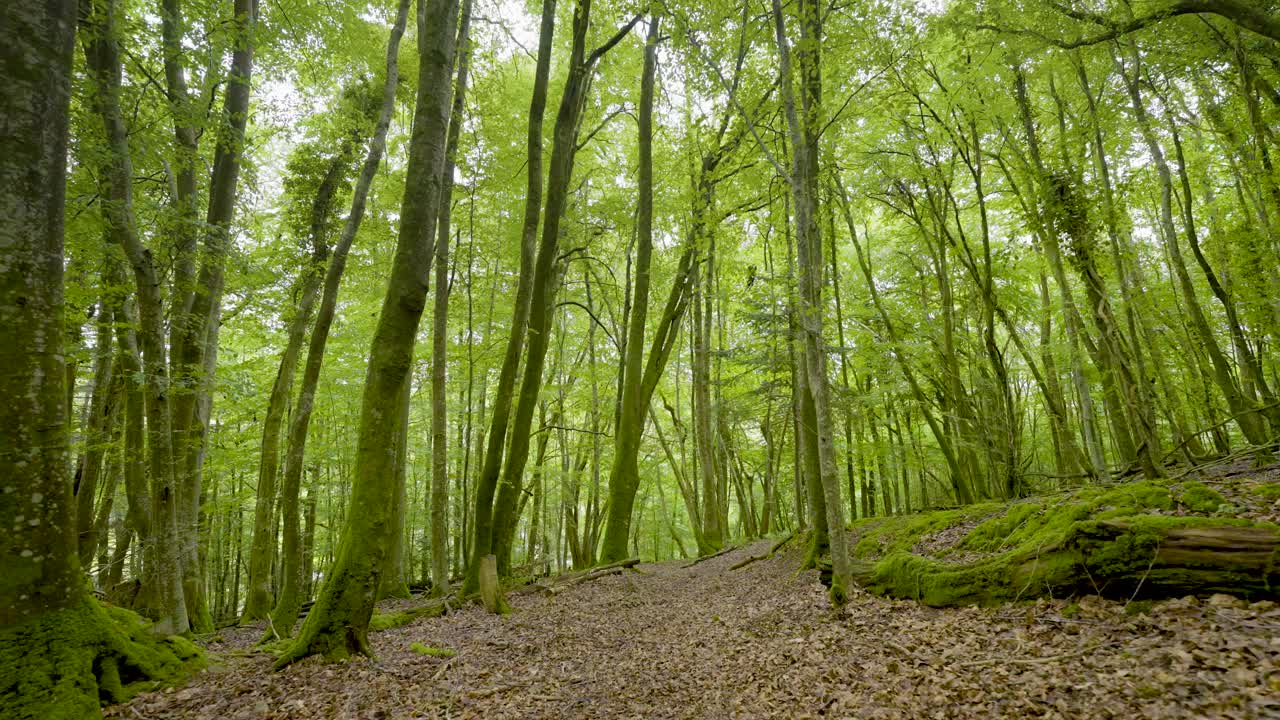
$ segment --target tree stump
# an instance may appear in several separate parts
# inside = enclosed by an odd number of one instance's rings
[[[505,613],[506,604],[501,593],[498,576],[495,555],[489,554],[482,559],[479,572],[480,592],[482,601],[486,609],[492,613]]]

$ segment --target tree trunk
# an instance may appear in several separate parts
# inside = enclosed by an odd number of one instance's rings
[[[533,272],[523,373],[506,453],[506,462],[493,506],[491,551],[497,556],[499,575],[509,574],[511,546],[518,518],[514,511],[522,490],[523,473],[528,459],[531,422],[540,393],[556,297],[564,271],[564,264],[559,257],[560,226],[566,212],[577,149],[578,127],[592,75],[599,59],[621,39],[639,19],[638,15],[604,45],[587,54],[585,43],[590,21],[592,0],[578,0],[574,15],[572,44],[569,61],[569,74],[563,91],[554,129],[542,230]]]
[[[121,67],[118,44],[115,39],[115,3],[108,1],[88,15],[85,55],[90,77],[95,86],[92,103],[103,123],[109,149],[99,178],[105,199],[101,209],[108,231],[124,250],[135,277],[144,372],[147,379],[146,399],[148,463],[151,480],[151,510],[153,534],[144,545],[148,612],[156,616],[154,629],[157,634],[186,633],[189,625],[182,584],[180,536],[178,530],[178,492],[170,411],[170,394],[160,279],[151,251],[143,246],[137,231],[132,189],[133,169],[126,128],[120,106]]]
[[[432,241],[441,200],[457,4],[452,0],[420,0],[418,16],[419,74],[417,104],[395,260],[372,343],[362,405],[354,484],[340,549],[317,600],[293,644],[276,663],[281,667],[313,653],[342,658],[354,653],[371,654],[367,633],[377,589],[385,569],[393,523],[388,511],[398,490],[394,478],[395,457],[388,447],[400,419],[387,410],[388,401],[398,393],[410,374],[414,342],[424,306],[433,255]]]
[[[536,67],[527,128],[526,150],[527,184],[520,247],[520,265],[508,337],[495,395],[483,464],[476,484],[475,509],[472,520],[473,537],[462,594],[470,594],[479,591],[479,570],[481,560],[492,552],[494,533],[495,496],[497,492],[511,411],[511,400],[529,321],[537,236],[543,196],[543,127],[548,89],[557,0],[543,0]]]
[[[448,502],[446,393],[448,313],[451,284],[448,277],[448,257],[454,168],[464,112],[471,52],[470,40],[471,0],[463,0],[458,36],[458,63],[446,149],[444,183],[436,245],[436,292],[433,311],[432,371],[431,388],[432,467],[430,524],[432,595],[439,597],[449,592],[447,507]]]
[[[823,283],[822,245],[819,218],[818,176],[819,141],[823,123],[821,103],[821,79],[822,11],[816,0],[801,0],[799,7],[801,40],[796,53],[801,81],[801,105],[799,114],[794,98],[790,53],[780,1],[773,0],[773,12],[779,57],[783,103],[790,132],[793,153],[790,183],[796,210],[799,317],[804,347],[803,360],[806,386],[814,408],[814,441],[819,462],[820,484],[830,536],[833,573],[830,596],[834,605],[844,605],[850,589],[847,543],[838,466],[834,449],[829,378],[823,333],[822,289]]]
[[[400,0],[394,25],[390,31],[379,115],[353,194],[347,220],[330,259],[324,282],[320,307],[311,333],[301,386],[290,427],[284,469],[281,505],[283,536],[282,586],[271,616],[271,626],[287,636],[296,621],[302,602],[300,595],[304,577],[309,588],[312,575],[299,573],[310,560],[309,552],[305,564],[300,553],[298,498],[305,457],[305,448],[329,332],[336,312],[338,295],[348,253],[362,222],[370,187],[382,160],[387,135],[395,106],[395,93],[398,82],[398,54],[410,7],[410,0]],[[314,496],[309,501],[309,513],[314,513]],[[308,523],[314,525],[314,516],[309,514]]]

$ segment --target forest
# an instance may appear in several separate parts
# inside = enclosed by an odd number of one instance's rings
[[[6,0],[0,10],[0,710],[2,718],[814,717],[1264,717],[1280,706],[1280,157],[1280,3],[1269,0],[183,0]]]

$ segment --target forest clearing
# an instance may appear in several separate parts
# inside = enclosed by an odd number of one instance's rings
[[[1280,717],[1280,465],[1280,1],[1270,0],[7,0],[0,2],[0,720],[126,717]]]

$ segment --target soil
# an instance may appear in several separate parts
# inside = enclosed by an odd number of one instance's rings
[[[567,588],[553,596],[533,593],[510,596],[513,614],[499,618],[474,605],[371,636],[378,661],[361,658],[334,665],[314,657],[273,673],[271,655],[251,650],[262,628],[229,628],[206,642],[214,664],[182,688],[150,693],[106,710],[107,717],[247,720],[297,718],[970,718],[1280,718],[1280,608],[1271,602],[1247,603],[1225,596],[1127,604],[1093,597],[997,607],[938,610],[855,591],[847,607],[833,612],[814,570],[800,572],[798,548],[731,572],[734,562],[768,551],[767,539],[686,569],[683,561],[664,562]],[[452,658],[424,654],[421,646],[457,651]]]

